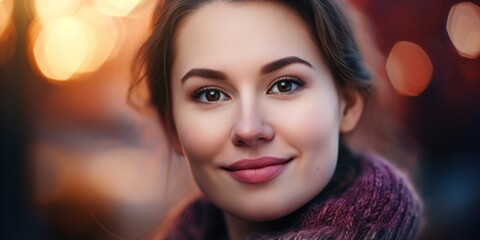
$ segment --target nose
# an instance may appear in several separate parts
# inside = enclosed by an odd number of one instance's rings
[[[254,105],[256,104],[249,104],[249,106],[242,108],[238,117],[233,127],[231,135],[231,140],[234,145],[240,147],[252,147],[260,145],[269,142],[274,139],[275,133],[274,128],[268,122],[263,115],[265,114]]]

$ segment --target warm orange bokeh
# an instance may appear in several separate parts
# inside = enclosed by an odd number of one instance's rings
[[[10,24],[12,11],[13,9],[13,1],[11,0],[0,0],[0,37],[2,36],[6,29],[9,24]]]
[[[0,64],[8,62],[11,58],[13,54],[16,47],[16,31],[15,27],[12,23],[11,19],[13,10],[13,0],[0,0]]]
[[[97,48],[94,32],[90,29],[88,25],[78,19],[70,17],[62,17],[45,23],[38,36],[35,38],[33,48],[33,55],[40,70],[43,75],[48,78],[58,80],[68,80],[75,74],[80,71],[89,56],[94,54]]]
[[[428,56],[421,47],[413,43],[405,41],[400,41],[395,44],[388,57],[386,64],[386,68],[388,76],[394,87],[399,94],[407,96],[417,96],[425,90],[429,83],[432,76],[433,66]]]
[[[105,14],[113,16],[118,16],[123,17],[128,15],[144,0],[93,0],[99,11]]]
[[[82,0],[64,0],[60,1],[56,0],[33,0],[34,11],[38,21],[42,22],[46,22],[49,20],[70,15],[74,13],[79,6]]]
[[[117,16],[127,17],[142,3],[146,3],[146,0],[124,0],[120,1],[104,0],[87,1],[81,0],[68,0],[59,2],[55,0],[35,0],[34,7],[35,18],[30,27],[29,35],[30,41],[29,50],[32,62],[44,77],[51,80],[64,81],[73,79],[80,74],[95,72],[119,52],[126,38],[126,33],[123,19]]]

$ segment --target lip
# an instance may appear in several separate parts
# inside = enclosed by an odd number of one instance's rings
[[[282,173],[292,158],[261,157],[254,159],[243,159],[236,162],[224,168],[228,174],[238,181],[243,183],[254,184],[258,184],[267,182],[273,179]]]

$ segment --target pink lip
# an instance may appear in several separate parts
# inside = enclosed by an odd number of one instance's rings
[[[238,181],[245,183],[254,184],[258,184],[267,182],[273,179],[277,176],[282,173],[291,159],[268,157],[261,157],[256,159],[246,159],[240,160],[224,168],[232,177]]]

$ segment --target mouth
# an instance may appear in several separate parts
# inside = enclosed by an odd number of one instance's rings
[[[224,168],[231,177],[240,182],[250,184],[258,184],[267,182],[273,179],[282,173],[285,169],[288,164],[294,158],[285,158],[265,157],[261,157],[256,159],[246,159],[240,160]]]

